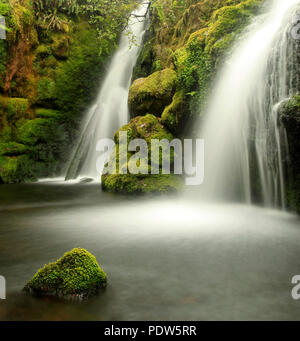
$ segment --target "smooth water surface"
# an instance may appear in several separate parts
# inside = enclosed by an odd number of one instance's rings
[[[291,299],[292,276],[300,273],[300,222],[298,217],[286,213],[254,207],[231,204],[225,205],[211,205],[188,199],[159,197],[147,198],[125,197],[104,193],[99,185],[58,185],[42,184],[0,186],[0,274],[7,278],[7,300],[0,300],[0,320],[249,320],[300,319],[300,302]],[[73,247],[82,247],[93,253],[108,275],[109,283],[107,289],[88,301],[80,303],[26,296],[21,289],[41,266],[57,259]]]

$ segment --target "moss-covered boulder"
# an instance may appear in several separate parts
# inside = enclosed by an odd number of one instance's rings
[[[176,192],[181,189],[183,184],[181,179],[179,176],[171,175],[140,175],[138,176],[130,174],[122,175],[117,174],[113,175],[106,175],[102,177],[102,183],[103,189],[109,192],[129,194],[140,194],[155,193],[160,194]]]
[[[37,118],[33,120],[20,120],[17,125],[16,136],[19,143],[30,145],[34,145],[38,142],[43,142],[45,143],[52,140],[55,129],[53,120],[49,119]]]
[[[130,89],[129,96],[129,105],[131,114],[134,118],[134,116],[144,115],[148,113],[160,117],[165,107],[171,103],[174,94],[176,89],[176,78],[177,80],[176,72],[173,70],[168,68],[161,71],[158,71],[146,78],[141,78],[134,81]]]
[[[287,101],[282,104],[279,110],[279,114],[280,120],[284,126],[286,130],[289,150],[288,179],[287,186],[287,200],[289,207],[296,211],[300,214],[300,96],[296,96],[291,99]]]
[[[9,149],[5,152],[8,154],[0,156],[0,183],[7,183],[7,184],[24,182],[37,180],[33,172],[34,166],[33,160],[27,155],[9,156],[13,151],[13,149],[16,153],[24,152],[24,147],[18,146],[14,146],[13,148],[5,147]]]
[[[189,117],[189,114],[185,100],[183,90],[179,90],[174,95],[172,103],[166,107],[162,114],[162,121],[161,119],[162,124],[168,128],[173,134],[178,135],[183,131]]]
[[[162,169],[162,159],[160,155],[158,167],[159,174],[151,174],[151,162],[152,149],[151,140],[162,140],[171,141],[175,137],[161,124],[159,119],[153,115],[148,114],[145,116],[140,116],[131,120],[130,123],[122,127],[115,135],[115,139],[116,147],[109,162],[106,166],[106,170],[102,176],[102,185],[103,189],[110,192],[127,193],[131,194],[136,193],[165,193],[179,190],[182,185],[182,181],[181,177],[173,174],[163,174]],[[147,142],[148,154],[142,159],[131,161],[136,152],[128,152],[128,145],[135,139],[141,139]],[[130,170],[133,163],[137,163],[141,170],[138,174],[131,174]],[[127,141],[122,141],[119,137],[122,132],[127,132]],[[170,164],[174,164],[174,155],[171,151],[170,156]],[[120,155],[124,155],[125,152],[128,157],[120,160]]]
[[[76,248],[66,254],[56,262],[46,265],[36,273],[32,279],[28,282],[24,288],[25,291],[30,293],[37,294],[52,295],[67,298],[77,297],[82,298],[90,296],[97,293],[100,288],[106,287],[107,281],[107,276],[103,270],[101,269],[94,256],[83,248]]]
[[[9,142],[7,143],[0,143],[0,156],[15,156],[25,154],[29,152],[30,148],[27,146],[14,142]]]
[[[28,99],[23,98],[19,98],[1,97],[0,95],[0,112],[1,110],[5,114],[7,119],[14,122],[20,119],[29,117],[29,103]]]

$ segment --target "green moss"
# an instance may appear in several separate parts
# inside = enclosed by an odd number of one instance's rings
[[[54,56],[58,59],[64,60],[68,58],[69,57],[70,43],[70,39],[68,35],[66,34],[57,34],[53,36],[53,42],[51,46],[51,49]]]
[[[114,175],[106,175],[102,177],[102,185],[103,189],[109,192],[114,192],[128,194],[136,194],[159,193],[166,193],[175,192],[181,189],[183,185],[182,179],[178,176],[174,175],[153,175],[137,176],[129,174],[120,175],[119,173]]]
[[[206,46],[206,52],[212,56],[215,61],[231,47],[235,37],[249,22],[249,21],[258,10],[261,6],[262,0],[247,0],[237,4],[229,6],[225,6],[218,10],[213,14],[211,24],[210,22],[208,33],[207,31]]]
[[[131,114],[134,116],[143,115],[149,113],[157,116],[161,115],[166,105],[170,104],[175,91],[176,85],[176,81],[177,77],[175,71],[171,69],[165,69],[165,70],[156,72],[146,78],[137,79],[132,85],[130,89],[129,96],[129,103]]]
[[[40,44],[35,51],[35,56],[40,60],[44,59],[51,55],[52,54],[51,47],[48,45],[44,44]]]
[[[76,248],[71,251],[66,253],[62,258],[53,263],[46,265],[36,273],[32,279],[27,283],[24,289],[28,292],[41,294],[61,296],[64,297],[75,296],[86,297],[97,293],[99,289],[106,286],[107,280],[107,276],[103,270],[100,267],[95,257],[90,253],[84,249],[80,248]]]
[[[162,115],[162,121],[161,119],[162,124],[168,128],[171,132],[178,135],[181,131],[183,131],[185,124],[186,124],[189,117],[187,113],[188,112],[186,106],[184,98],[184,94],[183,90],[179,90],[174,95],[172,103],[168,106],[165,109]]]
[[[7,51],[7,43],[5,40],[1,40],[0,38],[0,92],[1,90],[3,91],[5,81],[6,73],[6,69]]]
[[[14,156],[10,157],[6,156],[0,156],[0,183],[17,183],[27,181],[32,181],[37,180],[32,170],[33,168],[33,162],[28,155],[22,155],[18,156]]]
[[[55,105],[63,112],[68,113],[69,117],[77,117],[85,109],[87,104],[90,103],[96,94],[96,89],[99,85],[100,79],[99,80],[100,73],[106,60],[106,56],[99,56],[99,47],[97,44],[97,32],[83,24],[77,27],[78,30],[74,36],[74,43],[69,52],[69,56],[67,60],[60,64],[57,70],[55,78]]]
[[[38,118],[33,120],[22,120],[17,124],[17,128],[16,137],[18,142],[28,145],[34,145],[38,142],[47,142],[53,138],[54,126],[53,120],[49,119],[44,119]]]
[[[35,113],[37,118],[62,118],[63,116],[59,111],[51,109],[39,108],[37,108]]]
[[[12,130],[10,126],[8,125],[7,118],[6,119],[5,115],[1,114],[1,110],[0,112],[0,141],[3,142],[7,142],[11,141],[12,134]]]
[[[173,136],[159,121],[154,115],[148,114],[145,116],[137,117],[131,120],[130,123],[121,128],[115,135],[116,149],[111,158],[107,166],[107,172],[102,177],[102,185],[103,189],[111,192],[126,193],[164,193],[178,190],[182,185],[182,181],[181,177],[173,175],[166,175],[162,174],[162,155],[160,154],[158,167],[160,174],[155,175],[151,175],[151,143],[152,139],[173,141]],[[137,175],[129,174],[120,174],[119,170],[128,172],[130,165],[131,159],[135,153],[133,152],[128,152],[128,146],[131,141],[138,138],[145,140],[148,146],[148,155],[143,159],[139,161],[139,166],[143,171]],[[119,139],[119,132],[127,132],[127,145],[123,145]],[[127,160],[119,160],[119,151],[123,152],[127,152]],[[171,151],[170,157],[171,165],[174,163],[174,152]],[[114,167],[115,163],[118,168],[114,175]],[[141,174],[145,172],[146,174]]]
[[[0,143],[0,156],[18,156],[16,155],[26,154],[29,150],[30,149],[26,146],[15,142],[10,142],[6,143]]]
[[[0,111],[2,107],[2,109],[6,114],[7,119],[10,120],[16,120],[27,117],[28,112],[29,108],[29,104],[28,99],[22,98],[7,98],[1,97],[0,100]]]
[[[55,87],[55,82],[51,78],[45,77],[41,77],[43,78],[40,78],[37,84],[37,103],[40,104],[50,103],[54,101]]]

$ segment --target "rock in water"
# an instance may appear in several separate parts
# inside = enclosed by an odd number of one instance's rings
[[[100,267],[95,257],[83,248],[76,248],[66,254],[56,262],[46,265],[36,273],[32,279],[28,282],[24,288],[25,291],[30,293],[37,294],[52,295],[69,299],[76,298],[85,298],[97,293],[99,289],[105,287],[107,282],[107,275]]]

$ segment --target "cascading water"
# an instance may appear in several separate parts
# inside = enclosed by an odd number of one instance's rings
[[[299,43],[291,36],[291,30],[293,23],[293,17],[300,4],[300,0],[272,0],[268,13],[257,17],[245,35],[236,46],[223,68],[212,94],[205,116],[202,135],[205,140],[206,152],[206,166],[205,183],[201,189],[203,197],[211,197],[215,199],[236,199],[248,202],[255,200],[260,200],[267,206],[284,207],[285,200],[283,159],[286,155],[285,133],[278,120],[278,109],[281,102],[289,97],[298,90],[297,49]]]
[[[114,56],[96,102],[89,110],[87,120],[74,155],[67,171],[66,180],[78,178],[90,178],[98,180],[101,175],[96,166],[98,154],[96,150],[97,142],[101,139],[112,138],[114,134],[120,127],[128,122],[128,94],[131,82],[133,69],[137,60],[146,26],[146,20],[142,19],[147,15],[149,4],[148,2],[141,5],[139,9],[133,12],[128,23],[128,27],[122,35],[118,49]],[[131,32],[135,38],[134,44],[128,32]]]

